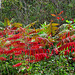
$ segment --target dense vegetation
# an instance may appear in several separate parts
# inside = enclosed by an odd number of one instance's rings
[[[37,24],[37,27],[40,27],[38,25],[42,24],[43,23],[45,22],[43,21],[47,21],[47,23],[50,23],[51,18],[52,19],[56,22],[58,21],[49,14],[58,13],[60,13],[58,12],[64,11],[63,15],[61,16],[63,17],[67,16],[67,19],[70,20],[71,18],[75,18],[75,0],[2,0],[2,5],[1,12],[0,17],[1,15],[0,20],[2,20],[3,22],[4,18],[12,19],[10,18],[15,18],[15,22],[19,22],[25,25],[26,25],[32,22],[37,20],[38,18],[40,22]],[[63,23],[65,22],[64,20]]]
[[[10,22],[7,18],[4,20],[4,24],[3,22],[1,22],[2,26],[2,28],[0,32],[0,73],[1,71],[2,75],[7,74],[20,74],[34,75],[38,74],[43,75],[48,74],[46,75],[52,74],[50,75],[56,74],[54,75],[60,74],[58,75],[65,73],[63,74],[67,74],[66,75],[70,73],[70,74],[74,74],[75,70],[75,34],[75,19],[72,21],[65,20],[71,24],[64,24],[58,27],[56,27],[60,24],[54,23],[53,24],[53,20],[47,25],[46,26],[46,22],[43,24],[41,24],[41,27],[37,29],[31,29],[30,27],[34,25],[34,24],[39,21],[36,21],[24,27],[22,27],[22,24],[18,23],[13,23],[12,20]],[[52,14],[53,16],[55,15],[53,14]]]
[[[73,0],[61,0],[56,2],[56,0],[30,0],[32,1],[26,0],[25,1],[23,0],[2,0],[2,7],[1,11],[2,11],[0,19],[1,20],[0,23],[0,74],[5,75],[69,75],[74,75],[75,73],[75,15],[74,6],[75,1]],[[32,22],[33,21],[35,22]]]

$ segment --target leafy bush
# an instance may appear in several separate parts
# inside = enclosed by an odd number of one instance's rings
[[[41,27],[36,29],[34,28],[33,30],[32,27],[37,21],[34,22],[26,26],[22,27],[22,24],[18,23],[13,23],[12,20],[10,21],[6,18],[4,21],[4,23],[1,22],[1,26],[5,27],[1,30],[0,35],[0,73],[3,75],[5,75],[10,74],[8,75],[14,74],[12,75],[18,74],[35,75],[39,75],[37,74],[43,75],[48,74],[46,75],[52,74],[50,75],[65,74],[74,74],[75,70],[75,38],[75,27],[74,29],[75,23],[75,19],[71,22],[67,20],[65,21],[71,24],[64,24],[58,27],[56,27],[60,24],[54,23],[53,23],[52,19],[51,21],[47,26],[45,21],[44,24],[41,24]]]

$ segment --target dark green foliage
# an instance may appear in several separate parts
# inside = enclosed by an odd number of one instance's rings
[[[75,10],[74,6],[75,8],[75,0],[69,0],[71,1],[65,0],[59,0],[61,1],[57,0],[58,1],[52,0],[13,0],[15,1],[11,0],[2,0],[2,5],[1,12],[0,17],[1,15],[0,19],[3,21],[4,18],[9,18],[7,19],[15,18],[15,21],[22,23],[25,25],[26,25],[38,19],[41,21],[38,23],[38,25],[42,23],[45,21],[47,21],[48,24],[52,18],[51,14],[54,13],[55,13],[56,10],[58,14],[60,11],[64,11],[64,15],[63,13],[62,17],[68,16],[68,19],[73,18],[75,17],[75,11],[73,10]],[[54,21],[56,21],[55,17],[54,19],[53,17]],[[40,26],[36,26],[38,27]]]

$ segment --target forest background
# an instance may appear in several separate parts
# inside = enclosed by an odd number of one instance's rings
[[[48,23],[50,23],[50,20],[53,19],[55,23],[56,22],[57,22],[56,18],[52,16],[51,15],[51,14],[55,14],[60,12],[63,11],[65,12],[62,14],[62,18],[63,17],[69,20],[75,17],[75,0],[2,0],[1,4],[0,13],[1,13],[0,16],[0,20],[3,21],[4,21],[5,18],[12,19],[10,18],[14,18],[14,21],[17,22],[22,23],[24,25],[28,25],[28,24],[33,22],[37,20],[38,18],[40,22],[36,24],[38,25],[35,26],[35,28],[39,27],[39,25],[46,21]],[[61,20],[60,24],[65,23],[65,19],[63,22]]]

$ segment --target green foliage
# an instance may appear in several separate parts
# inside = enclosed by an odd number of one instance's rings
[[[0,27],[4,27],[4,23],[0,21]]]
[[[61,16],[63,17],[67,16],[67,19],[74,18],[75,16],[74,15],[75,11],[74,13],[75,8],[74,10],[75,4],[75,0],[69,0],[71,1],[65,0],[67,1],[63,0],[58,1],[60,0],[58,0],[53,2],[54,1],[45,0],[47,1],[43,0],[39,1],[40,0],[30,0],[32,1],[29,0],[25,1],[27,0],[22,1],[18,0],[2,0],[2,5],[1,12],[0,16],[2,16],[0,18],[3,22],[4,18],[6,18],[11,19],[12,17],[15,18],[15,21],[21,23],[25,25],[27,25],[32,22],[37,20],[38,18],[40,22],[37,24],[36,25],[38,26],[35,26],[36,28],[40,26],[39,25],[45,21],[47,21],[48,24],[50,21],[50,19],[54,19],[55,22],[57,20],[50,15],[50,14],[55,13],[55,11],[58,13],[62,11],[64,11],[64,14]],[[66,22],[64,21],[62,22],[60,23],[62,23]]]

